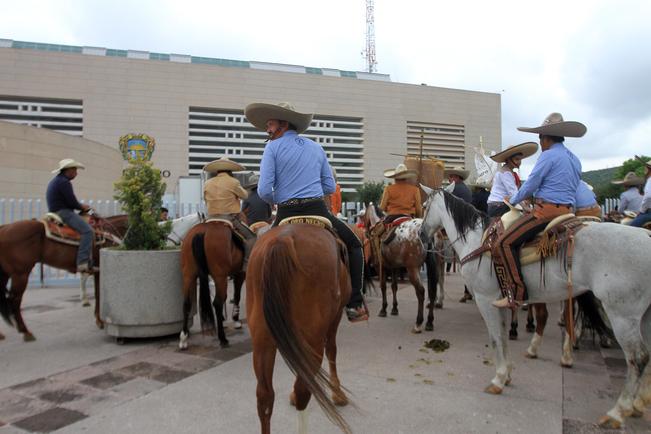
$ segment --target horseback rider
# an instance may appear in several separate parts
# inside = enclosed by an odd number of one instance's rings
[[[493,253],[504,259],[507,282],[506,296],[492,303],[497,307],[508,307],[513,308],[526,299],[526,288],[521,274],[519,258],[519,249],[521,245],[532,239],[552,220],[560,215],[570,213],[576,201],[576,193],[581,179],[581,162],[564,144],[565,137],[582,137],[588,129],[582,124],[575,121],[564,121],[561,113],[550,113],[540,126],[528,128],[519,126],[518,130],[538,134],[542,151],[529,177],[515,196],[504,199],[514,206],[533,195],[534,199],[533,210],[523,215],[498,238]]]
[[[87,212],[91,209],[88,205],[80,203],[75,196],[71,182],[77,175],[78,169],[86,169],[83,164],[72,159],[64,159],[59,162],[59,167],[51,172],[57,175],[49,182],[47,189],[46,198],[49,212],[56,213],[63,221],[67,225],[78,232],[80,235],[79,247],[77,253],[77,271],[81,273],[87,273],[92,271],[96,271],[92,265],[91,251],[94,237],[94,232],[91,226],[74,211],[79,210],[83,212]]]
[[[648,161],[644,162],[640,158],[636,156],[636,158],[644,163],[645,167],[645,175],[646,181],[644,189],[644,194],[641,206],[640,207],[640,212],[636,218],[629,224],[632,226],[639,227],[643,227],[646,223],[651,222],[651,162]]]
[[[257,236],[240,220],[240,199],[248,198],[248,192],[243,188],[238,180],[233,176],[233,172],[246,170],[245,167],[225,157],[207,163],[203,170],[210,173],[217,173],[204,184],[204,197],[207,207],[208,219],[223,219],[232,223],[234,231],[243,239],[243,271],[246,271],[249,256]]]
[[[325,152],[321,146],[308,138],[299,135],[308,129],[313,115],[300,113],[295,110],[293,105],[286,103],[275,104],[253,103],[245,107],[245,116],[253,126],[269,134],[269,141],[265,147],[260,167],[260,179],[258,185],[258,192],[261,198],[269,203],[277,204],[277,213],[274,226],[287,217],[305,215],[315,215],[327,218],[332,224],[335,231],[347,246],[352,290],[351,298],[346,308],[348,319],[352,322],[368,320],[368,312],[362,294],[364,257],[361,242],[347,225],[333,215],[328,209],[323,199],[324,195],[335,193],[335,184]]]
[[[624,179],[611,181],[612,184],[619,185],[623,185],[626,189],[620,196],[620,202],[617,210],[621,213],[628,211],[639,213],[642,204],[643,196],[639,190],[639,186],[643,184],[644,180],[631,171],[627,173]]]
[[[384,219],[385,224],[390,223],[398,217],[407,216],[418,218],[422,217],[423,212],[419,188],[408,181],[417,177],[417,171],[408,169],[404,164],[399,164],[395,169],[389,169],[384,171],[384,177],[394,180],[394,184],[385,186],[379,207],[385,212],[386,216]]]
[[[268,203],[261,199],[257,192],[259,177],[256,173],[249,177],[248,183],[244,187],[248,192],[248,197],[242,202],[242,211],[245,215],[249,226],[259,222],[269,222],[272,212],[271,207]]]
[[[494,161],[498,163],[503,163],[499,170],[494,174],[492,187],[488,199],[488,217],[498,217],[509,211],[508,207],[504,202],[505,197],[514,197],[521,185],[521,181],[519,175],[514,171],[520,167],[522,160],[534,154],[538,149],[538,144],[534,142],[525,142],[520,144],[512,146],[490,157]]]
[[[602,218],[602,210],[598,203],[592,187],[584,181],[581,180],[576,193],[575,210],[574,214],[578,217],[585,216],[589,216],[596,217],[600,219]]]
[[[469,174],[469,170],[455,169],[446,169],[444,172],[444,176],[447,177],[450,184],[454,183],[454,188],[452,194],[470,204],[472,203],[472,193],[468,186],[464,182],[467,178]]]

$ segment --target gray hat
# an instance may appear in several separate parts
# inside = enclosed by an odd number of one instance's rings
[[[257,188],[260,176],[256,174],[251,174],[248,180],[246,185],[243,187],[246,189],[252,189]]]
[[[548,115],[540,126],[536,127],[517,127],[519,131],[534,133],[551,136],[570,137],[581,137],[586,134],[587,129],[585,125],[576,121],[564,121],[563,116],[559,113],[554,112]]]

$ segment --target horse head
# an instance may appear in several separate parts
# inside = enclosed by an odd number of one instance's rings
[[[433,189],[422,184],[419,186],[427,193],[427,199],[425,203],[423,215],[423,220],[419,234],[419,236],[424,245],[426,245],[433,240],[435,234],[442,225],[441,213],[445,209],[438,209],[438,205],[441,200],[436,199],[443,199],[442,189]]]

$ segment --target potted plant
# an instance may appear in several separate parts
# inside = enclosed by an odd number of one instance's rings
[[[119,201],[128,216],[129,226],[121,247],[101,250],[101,264],[100,285],[102,293],[100,308],[100,314],[106,325],[107,334],[118,338],[118,342],[127,337],[151,337],[168,335],[180,332],[183,320],[182,305],[182,275],[180,265],[180,250],[165,249],[166,239],[171,229],[171,222],[159,225],[158,220],[165,188],[160,171],[146,161],[134,160],[124,171],[119,181],[115,183],[115,199]]]

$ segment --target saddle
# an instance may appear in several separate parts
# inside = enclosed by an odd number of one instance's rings
[[[387,222],[384,220],[377,223],[369,230],[371,238],[382,244],[389,244],[394,238],[396,229],[403,223],[412,220],[412,217],[408,215],[401,215]]]
[[[294,224],[307,224],[319,227],[325,229],[333,235],[339,249],[340,260],[348,267],[348,252],[345,244],[334,229],[330,220],[324,217],[316,215],[308,215],[306,216],[293,216],[282,219],[278,225],[278,226],[282,226]]]
[[[59,215],[52,212],[48,212],[40,220],[44,226],[46,238],[61,243],[75,246],[79,246],[81,236],[76,230],[65,224]],[[109,241],[116,244],[121,244],[122,240],[110,233],[101,229],[98,225],[98,220],[95,218],[90,218],[88,222],[94,230],[95,240],[95,245],[100,246]]]

